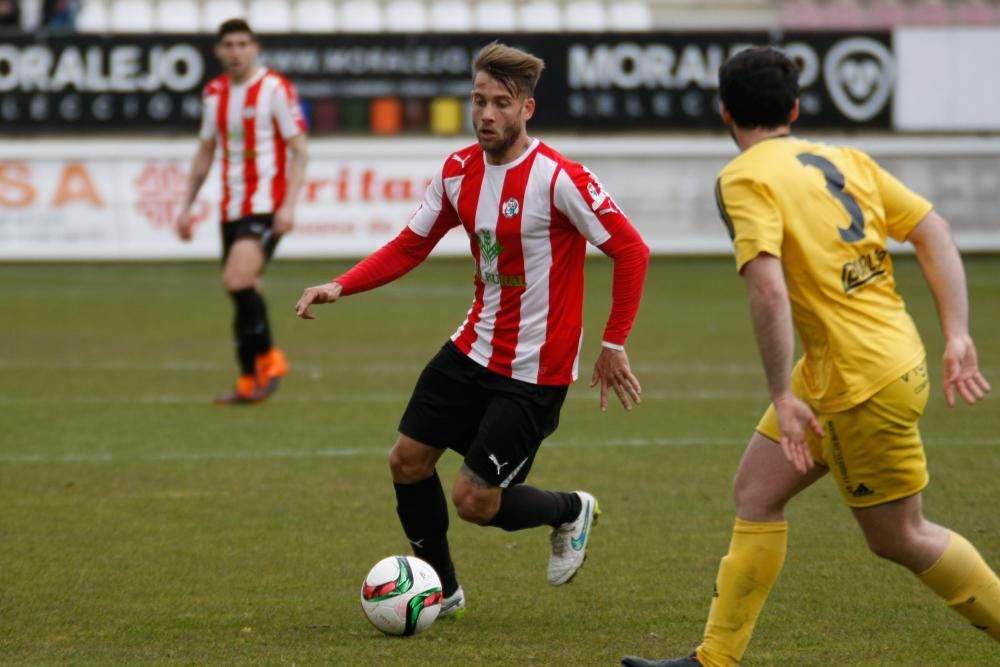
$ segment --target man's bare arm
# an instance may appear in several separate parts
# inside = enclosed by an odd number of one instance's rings
[[[938,314],[945,341],[943,382],[947,404],[952,407],[955,403],[955,390],[970,405],[983,398],[991,387],[979,370],[976,349],[969,332],[969,308],[964,268],[947,221],[932,210],[911,232],[908,239],[914,246],[921,267],[936,302]]]
[[[794,352],[794,330],[788,293],[780,260],[773,255],[762,253],[743,267],[742,274],[746,283],[754,332],[764,368],[770,394],[777,413],[781,445],[786,458],[800,473],[805,474],[814,464],[807,442],[807,428],[818,436],[823,436],[822,428],[809,406],[793,394],[790,386]]]
[[[186,241],[191,239],[193,221],[191,217],[191,208],[211,168],[217,142],[213,139],[201,139],[191,165],[187,186],[181,210],[176,221],[176,227],[180,238]]]
[[[305,182],[306,169],[308,162],[308,146],[305,134],[299,134],[288,140],[288,146],[291,153],[291,159],[289,167],[287,191],[283,203],[275,213],[274,232],[280,235],[290,232],[294,226],[295,207],[298,201],[299,194]]]

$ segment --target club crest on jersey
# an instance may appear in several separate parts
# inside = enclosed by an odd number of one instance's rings
[[[256,116],[256,109],[253,107],[247,107],[243,109],[242,115],[244,119],[254,119]]]
[[[503,251],[503,247],[494,239],[491,231],[487,229],[478,231],[478,243],[481,255],[489,262],[494,261],[499,255]]]
[[[520,205],[517,199],[513,197],[511,197],[503,203],[501,211],[502,210],[503,216],[509,219],[514,218],[519,213]]]

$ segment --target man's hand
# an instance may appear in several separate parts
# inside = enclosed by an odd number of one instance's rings
[[[272,227],[275,234],[281,236],[291,231],[294,226],[294,207],[287,201],[279,207],[279,209],[275,212]]]
[[[807,428],[812,430],[818,437],[823,437],[824,433],[821,425],[808,405],[791,393],[774,400],[780,436],[780,443],[786,459],[802,474],[806,474],[814,465],[807,441]]]
[[[618,397],[626,411],[632,411],[633,404],[638,405],[641,401],[641,387],[638,380],[631,371],[626,353],[622,350],[616,350],[602,346],[600,355],[595,363],[591,385],[593,387],[600,383],[600,408],[603,413],[607,410],[609,389],[613,391]]]
[[[340,297],[344,287],[338,283],[332,282],[324,284],[306,288],[295,307],[296,315],[301,318],[311,320],[316,318],[309,310],[309,306],[313,304],[335,303]]]
[[[176,230],[180,239],[181,240],[186,242],[191,240],[193,227],[194,222],[191,215],[190,209],[186,209],[178,215],[175,224]]]
[[[991,386],[978,369],[977,355],[974,343],[969,335],[949,339],[946,343],[943,359],[943,381],[946,400],[949,407],[954,407],[956,403],[954,393],[956,389],[967,404],[972,405],[984,398],[985,393],[991,391]]]

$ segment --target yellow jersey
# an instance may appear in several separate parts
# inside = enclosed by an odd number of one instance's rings
[[[738,270],[763,252],[781,259],[791,303],[792,315],[805,354],[795,367],[809,395],[801,397],[822,412],[838,412],[856,406],[912,368],[925,354],[921,339],[896,289],[892,262],[886,248],[887,236],[902,242],[932,208],[930,202],[908,189],[864,152],[784,136],[761,140],[732,160],[721,172],[716,185],[716,201],[734,244]]]

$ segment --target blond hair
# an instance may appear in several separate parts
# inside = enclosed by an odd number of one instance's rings
[[[481,49],[475,59],[472,69],[473,78],[481,71],[498,81],[514,96],[532,97],[537,84],[545,65],[543,60],[527,52],[494,41]]]

